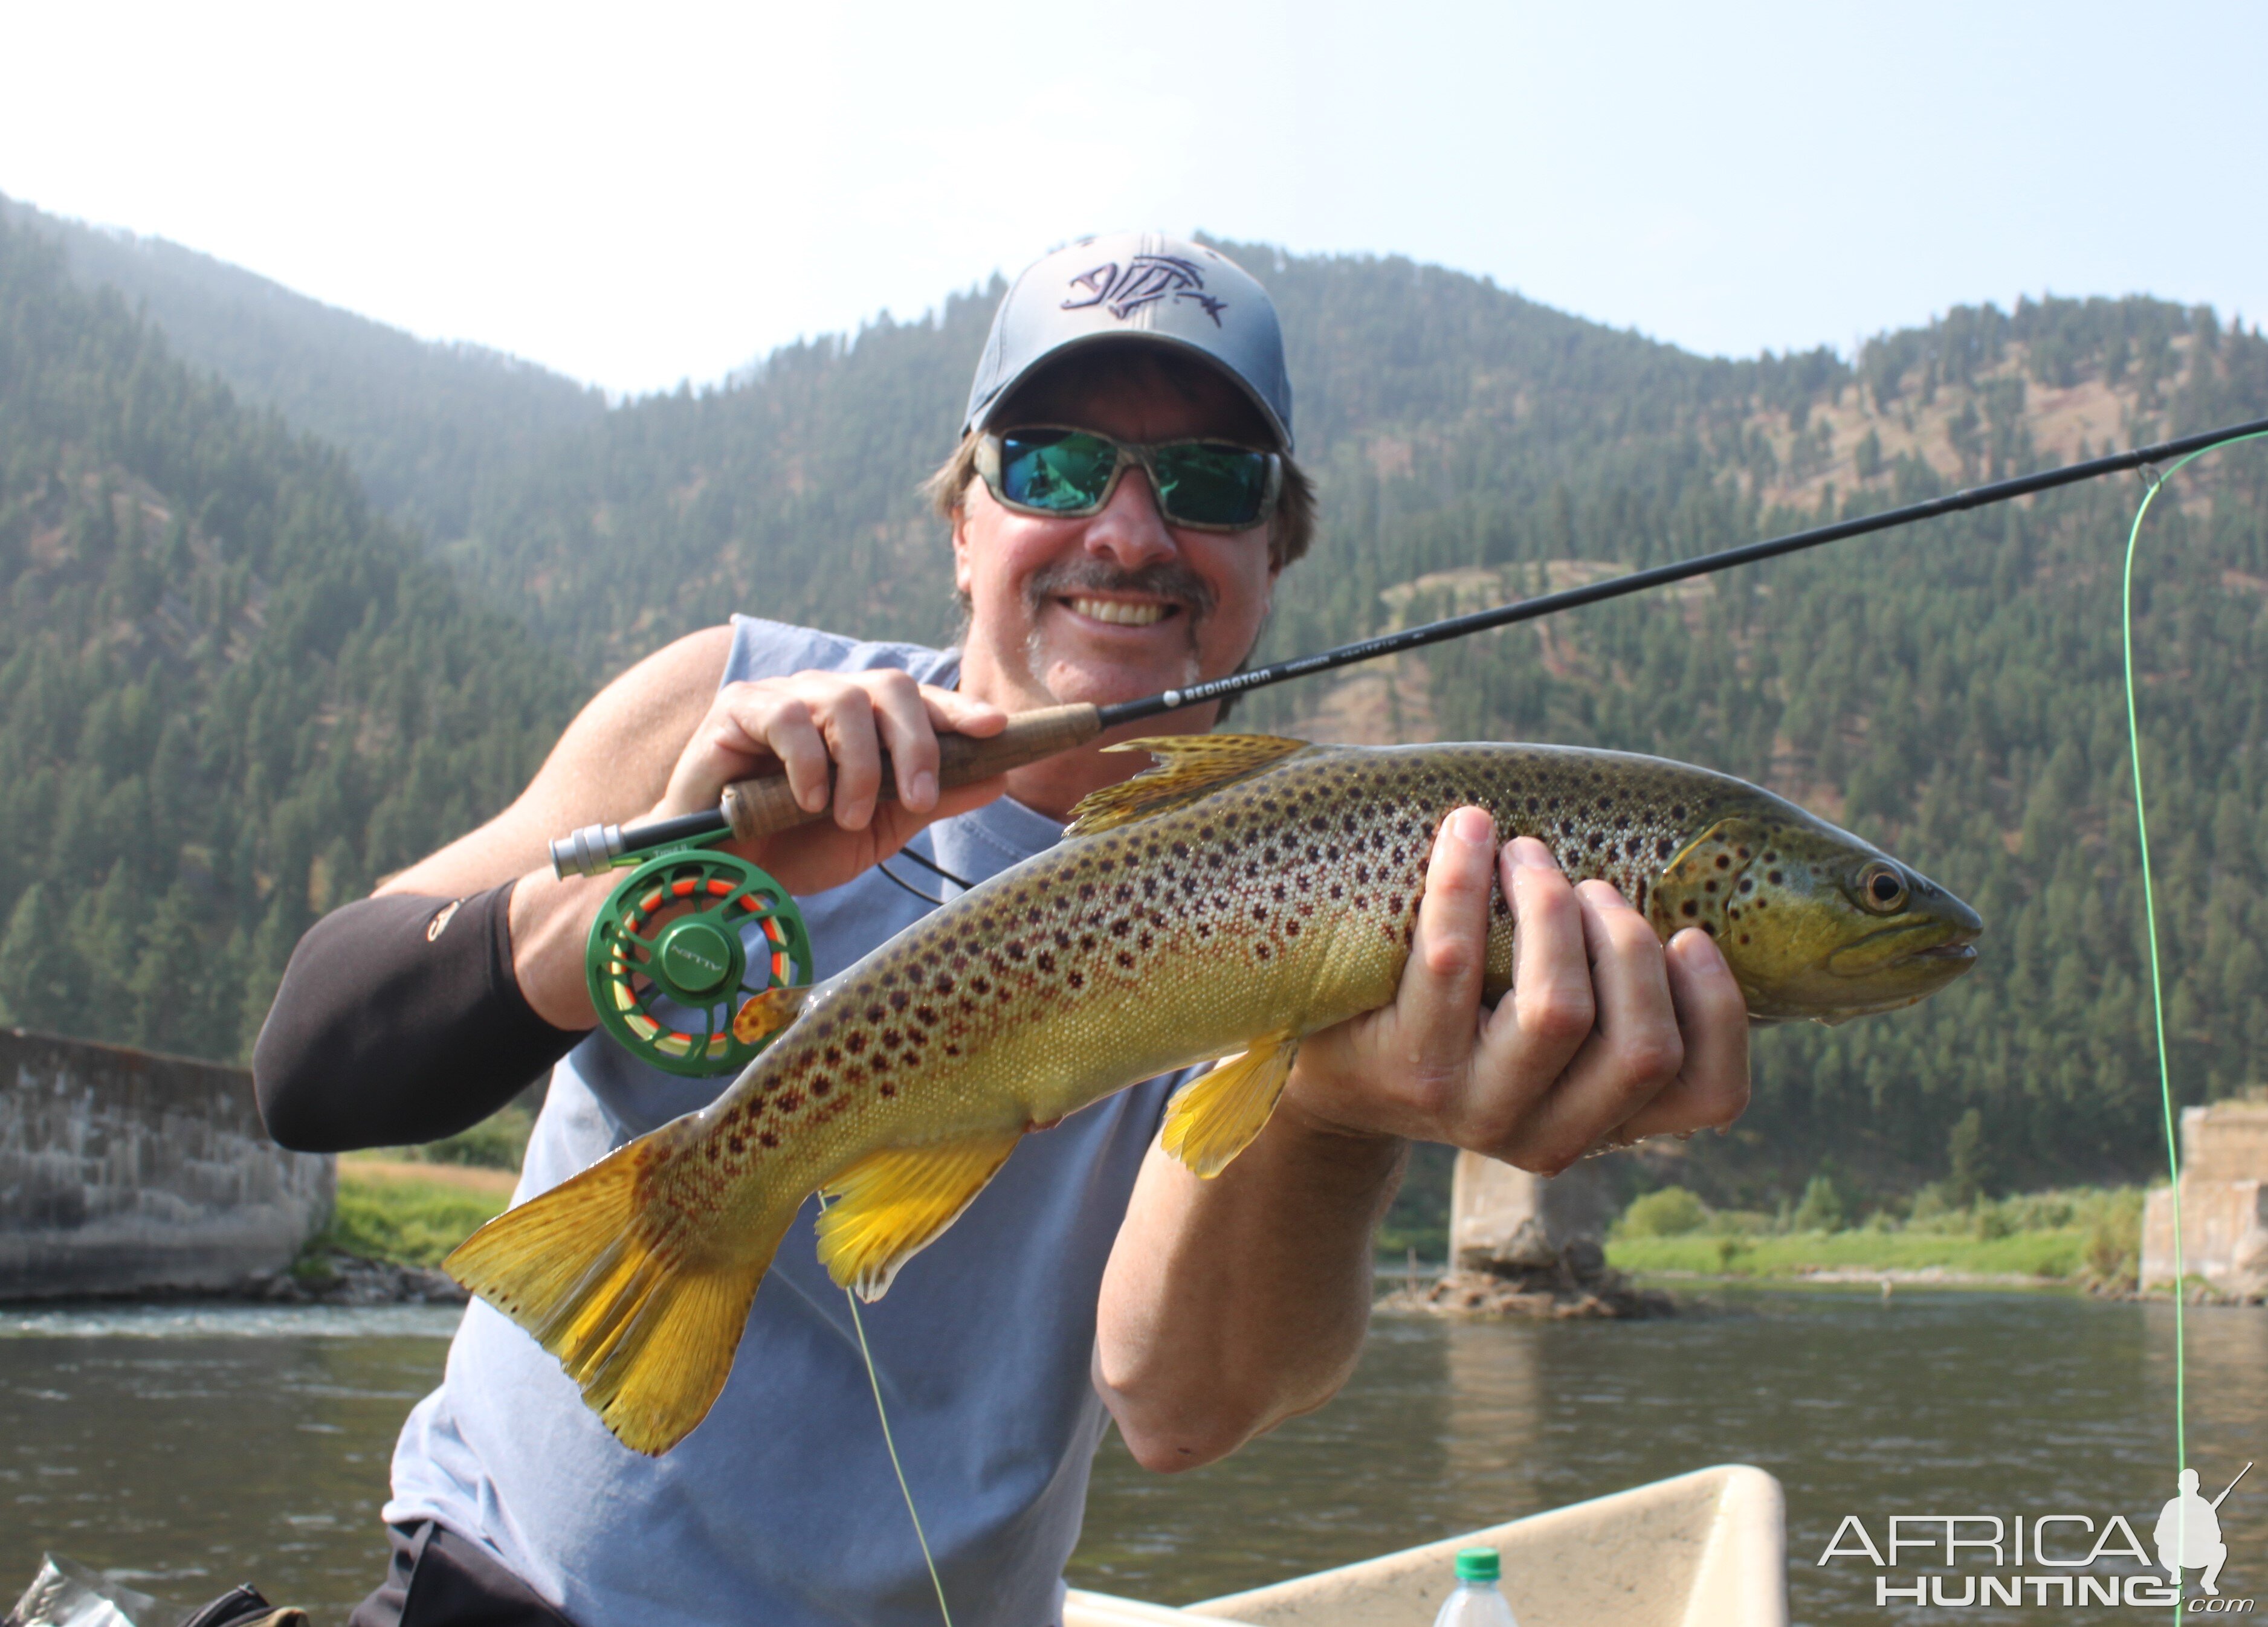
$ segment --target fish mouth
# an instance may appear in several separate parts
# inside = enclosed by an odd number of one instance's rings
[[[1827,970],[1839,977],[1859,980],[1912,972],[1945,979],[1966,970],[1978,957],[1976,940],[1982,926],[1931,919],[1886,927],[1845,946],[1828,957]],[[1928,941],[1910,948],[1905,946],[1919,935]]]
[[[1962,939],[1913,952],[1904,959],[1911,961],[1943,962],[1965,966],[1977,959],[1979,953],[1973,939]]]

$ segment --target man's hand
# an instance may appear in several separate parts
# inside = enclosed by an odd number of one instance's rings
[[[1749,1094],[1746,1004],[1716,944],[1697,929],[1680,932],[1665,949],[1646,921],[1606,882],[1569,883],[1541,842],[1522,836],[1498,851],[1488,815],[1469,806],[1453,812],[1438,833],[1409,962],[1394,1004],[1312,1036],[1302,1046],[1284,1103],[1324,1128],[1450,1143],[1544,1174],[1557,1174],[1594,1147],[1731,1123]],[[1518,926],[1513,985],[1491,1012],[1481,1005],[1492,875],[1498,878]]]
[[[939,793],[936,782],[939,729],[990,736],[1006,721],[999,709],[917,683],[900,671],[812,674],[719,687],[733,645],[731,628],[719,626],[680,639],[616,678],[578,715],[527,789],[498,817],[384,883],[379,891],[457,897],[518,877],[509,914],[515,975],[536,1014],[560,1029],[588,1028],[594,1021],[583,962],[590,923],[620,876],[554,878],[548,861],[549,840],[588,821],[620,822],[715,808],[726,784],[784,767],[805,808],[828,807],[828,773],[835,771],[834,819],[788,831],[740,850],[799,894],[837,886],[896,850],[926,823],[978,806],[1002,793],[1000,777]],[[881,799],[880,754],[893,756],[901,799]]]
[[[1005,726],[1007,715],[997,707],[917,681],[900,670],[883,669],[844,674],[814,672],[723,687],[690,736],[652,817],[715,808],[726,784],[784,769],[799,805],[809,814],[830,808],[832,820],[783,832],[742,850],[792,891],[807,894],[841,885],[895,851],[924,826],[994,800],[1005,786],[1001,777],[941,791],[937,782],[940,730],[987,738]],[[895,775],[895,799],[882,796],[882,755],[886,750]]]

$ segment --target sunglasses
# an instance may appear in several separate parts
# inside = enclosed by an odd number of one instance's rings
[[[1005,506],[1020,512],[1050,518],[1082,518],[1099,512],[1108,501],[1124,469],[1136,465],[1146,473],[1164,518],[1174,526],[1219,532],[1243,531],[1261,523],[1273,512],[1281,487],[1281,461],[1277,454],[1219,441],[1186,440],[1149,445],[1121,442],[1088,431],[1051,425],[984,433],[976,448],[976,467],[992,496]]]

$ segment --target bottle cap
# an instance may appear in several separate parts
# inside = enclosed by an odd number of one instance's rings
[[[1460,1550],[1455,1557],[1455,1575],[1460,1581],[1496,1581],[1499,1576],[1499,1555],[1495,1549],[1485,1547],[1473,1547]]]

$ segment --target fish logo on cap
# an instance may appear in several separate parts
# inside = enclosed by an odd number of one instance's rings
[[[1197,304],[1219,328],[1227,302],[1205,293],[1204,278],[1197,265],[1187,260],[1166,255],[1137,254],[1123,264],[1108,261],[1071,279],[1070,287],[1085,291],[1085,297],[1064,299],[1059,308],[1068,311],[1101,306],[1116,320],[1124,320],[1138,310],[1168,298]]]

